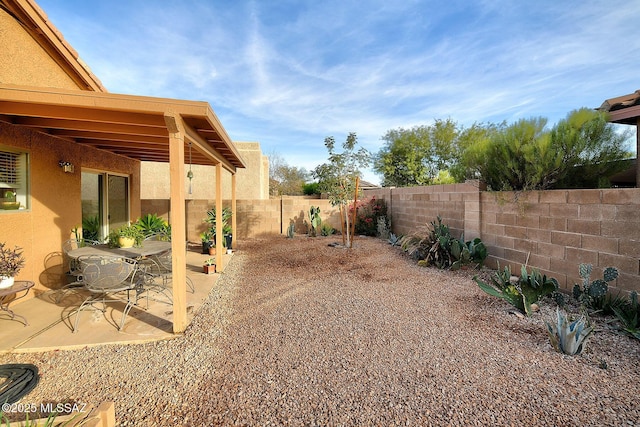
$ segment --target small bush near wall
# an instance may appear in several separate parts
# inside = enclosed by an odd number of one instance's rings
[[[357,205],[358,207],[355,228],[356,233],[358,234],[370,236],[377,236],[378,222],[380,218],[384,218],[388,226],[387,206],[385,200],[374,196],[369,199],[358,201]],[[350,212],[353,213],[353,206],[350,206]]]

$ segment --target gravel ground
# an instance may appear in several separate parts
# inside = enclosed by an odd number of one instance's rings
[[[294,426],[418,425],[613,426],[640,425],[639,368],[640,342],[612,332],[601,323],[581,356],[568,357],[557,352],[550,346],[542,320],[555,314],[555,308],[546,303],[531,319],[511,315],[507,304],[482,293],[471,279],[472,272],[453,273],[418,267],[398,249],[372,238],[359,238],[352,250],[327,246],[337,239],[297,237],[293,239],[245,240],[207,301],[182,338],[142,345],[108,346],[80,350],[0,356],[0,363],[35,363],[41,371],[41,383],[21,402],[76,402],[94,404],[107,400],[114,400],[119,426],[289,425]]]

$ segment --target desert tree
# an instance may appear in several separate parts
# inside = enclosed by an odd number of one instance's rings
[[[317,166],[312,172],[313,177],[318,180],[321,191],[327,194],[331,204],[339,207],[342,224],[346,224],[346,229],[343,233],[343,242],[347,247],[351,247],[352,237],[348,208],[349,203],[356,198],[357,182],[361,175],[361,169],[367,167],[370,162],[370,153],[362,147],[358,147],[357,134],[350,132],[342,146],[343,152],[336,152],[336,142],[333,136],[327,137],[324,142],[329,154],[328,162]]]

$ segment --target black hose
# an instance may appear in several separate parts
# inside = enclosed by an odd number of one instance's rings
[[[38,369],[35,365],[29,364],[6,364],[0,366],[0,378],[8,378],[0,387],[0,403],[7,403],[11,404],[16,402],[35,388],[39,380]]]

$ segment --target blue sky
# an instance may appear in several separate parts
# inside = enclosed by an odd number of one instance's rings
[[[349,132],[356,132],[361,145],[375,154],[383,146],[382,136],[389,130],[429,124],[434,120],[450,118],[467,127],[475,122],[497,122],[544,116],[553,124],[575,108],[600,106],[605,99],[640,90],[640,4],[627,0],[540,0],[532,3],[515,0],[405,0],[401,1],[333,0],[326,1],[288,0],[37,0],[40,6],[110,92],[205,101],[210,103],[233,141],[259,141],[265,154],[277,153],[291,165],[310,170],[327,159],[324,137],[333,136],[340,145]],[[367,170],[365,179],[378,183],[380,178]]]

